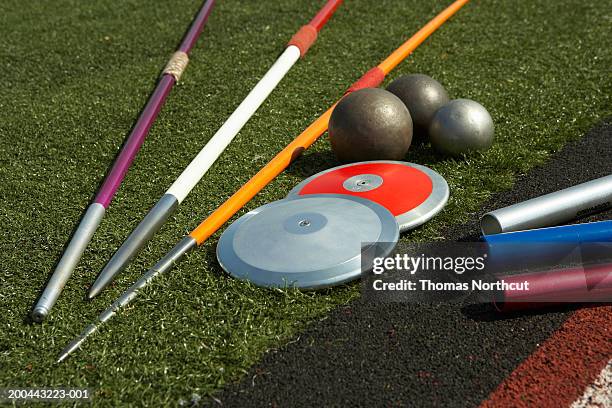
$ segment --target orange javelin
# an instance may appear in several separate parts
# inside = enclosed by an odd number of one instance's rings
[[[296,158],[326,131],[331,114],[338,101],[316,120],[279,153],[242,187],[208,217],[195,229],[189,235],[200,245],[220,228],[228,220],[287,167]],[[385,76],[407,57],[424,41],[447,20],[470,0],[457,0],[428,23],[377,66],[369,71],[350,87],[347,94],[358,89],[377,86],[383,81]]]
[[[121,308],[133,300],[141,289],[146,286],[158,275],[167,271],[188,252],[201,244],[214,233],[241,208],[289,165],[296,158],[322,135],[327,129],[329,120],[336,103],[331,107],[288,145],[242,187],[187,236],[186,236],[144,275],[129,288],[91,324],[63,350],[59,357],[58,362],[62,361],[78,348],[88,336],[97,331],[99,325],[109,319]],[[383,81],[385,76],[411,53],[428,37],[447,20],[470,0],[457,0],[433,19],[377,66],[366,73],[348,89],[347,93],[366,87],[376,87]]]

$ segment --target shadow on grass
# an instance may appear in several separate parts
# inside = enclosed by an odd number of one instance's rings
[[[204,255],[208,265],[210,266],[210,271],[216,278],[224,277],[228,276],[223,269],[219,263],[217,259],[216,252],[217,247],[218,239],[215,241],[215,245],[205,247],[205,255]]]
[[[342,164],[335,156],[331,150],[326,151],[315,151],[303,154],[300,158],[296,160],[286,169],[287,173],[303,178],[309,177],[317,173]]]
[[[306,178],[325,170],[345,164],[337,159],[330,149],[325,151],[316,151],[304,153],[289,166],[286,170],[288,173],[299,177]],[[436,164],[447,159],[446,157],[436,152],[424,138],[420,138],[412,141],[414,142],[403,160],[408,162]]]

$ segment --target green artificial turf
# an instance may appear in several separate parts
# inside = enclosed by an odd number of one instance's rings
[[[204,396],[237,379],[269,349],[279,347],[296,337],[307,324],[325,317],[327,311],[360,295],[356,284],[317,293],[261,289],[226,277],[213,256],[219,234],[148,288],[138,300],[100,329],[75,355],[61,365],[54,362],[60,350],[132,282],[337,99],[352,82],[396,48],[451,1],[390,0],[346,2],[328,24],[305,60],[298,63],[152,242],[110,288],[92,302],[84,301],[86,290],[117,247],[278,56],[290,35],[313,15],[323,1],[219,1],[192,55],[191,61],[179,85],[173,91],[86,253],[47,322],[41,325],[29,323],[28,314],[81,215],[156,82],[157,77],[200,4],[192,0],[157,2],[130,0],[28,2],[5,0],[0,7],[0,63],[3,75],[0,99],[0,226],[0,387],[90,387],[99,406],[176,404],[195,395]],[[452,97],[474,98],[490,110],[496,125],[496,143],[488,153],[465,160],[445,159],[434,154],[429,146],[414,147],[406,159],[433,167],[448,179],[452,195],[446,210],[432,222],[401,239],[441,239],[438,230],[466,220],[492,192],[510,188],[515,176],[542,162],[567,141],[577,137],[612,111],[610,101],[610,11],[605,2],[596,0],[524,1],[486,0],[470,3],[388,76],[387,82],[403,74],[419,72],[431,75],[445,85]],[[325,137],[261,193],[241,213],[282,197],[304,177],[337,164]]]

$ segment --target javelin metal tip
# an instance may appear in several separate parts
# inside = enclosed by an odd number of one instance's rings
[[[96,296],[109,284],[110,284],[110,279],[100,279],[100,276],[94,283],[91,287],[87,295],[88,300],[91,300]]]
[[[48,314],[48,309],[42,306],[38,306],[32,311],[31,316],[32,320],[37,323],[42,323],[46,318]]]
[[[55,269],[38,300],[31,315],[33,320],[37,322],[42,322],[56,302],[66,283],[72,274],[78,263],[85,249],[91,240],[95,232],[103,218],[105,213],[105,208],[102,204],[94,203],[89,205],[79,224]]]
[[[74,340],[67,346],[63,350],[58,358],[57,363],[61,363],[62,362],[71,354],[80,347],[80,346],[84,339],[84,337],[78,337],[80,338]]]
[[[125,269],[133,258],[163,225],[179,204],[178,199],[172,194],[166,193],[161,198],[132,232],[102,270],[96,280],[92,285],[89,291],[88,298],[91,299],[99,294],[113,281],[114,277]]]
[[[192,237],[188,235],[180,241],[156,264],[150,269],[107,308],[99,315],[97,320],[85,328],[81,334],[65,347],[58,359],[58,363],[62,362],[71,354],[78,349],[85,339],[95,332],[100,324],[104,323],[117,313],[118,310],[132,301],[136,296],[139,290],[146,286],[158,275],[166,272],[172,268],[174,264],[184,256],[189,251],[197,246],[197,241]]]
[[[73,340],[63,349],[58,358],[57,363],[61,363],[63,361],[71,354],[78,349],[85,340],[88,337],[92,334],[97,330],[97,323],[92,323],[84,329],[82,333],[77,337]]]

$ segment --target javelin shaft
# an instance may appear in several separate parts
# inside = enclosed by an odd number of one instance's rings
[[[277,176],[296,158],[313,143],[327,130],[334,104],[322,115],[298,136],[232,196],[208,217],[194,230],[189,234],[200,245],[216,231],[251,199]],[[470,0],[457,0],[435,17],[377,66],[370,70],[350,87],[347,93],[366,87],[378,86],[384,79],[385,75],[395,68],[400,62],[409,56],[412,52],[447,20]]]
[[[177,50],[168,63],[157,85],[129,135],[98,192],[93,202],[88,208],[64,252],[43,292],[32,312],[32,319],[37,322],[42,322],[56,302],[67,281],[72,274],[83,253],[101,222],[109,205],[146,137],[173,86],[179,79],[188,61],[188,56],[208,19],[216,0],[207,0],[202,6],[194,19]]]
[[[107,208],[119,187],[135,157],[147,136],[150,129],[174,84],[178,81],[188,59],[187,54],[191,51],[205,24],[214,6],[215,0],[207,0],[196,16],[173,57],[168,64],[156,89],[146,105],[137,122],[116,159],[110,171],[99,190],[94,202],[102,205]],[[178,59],[173,59],[178,55]]]
[[[202,243],[256,194],[308,147],[321,135],[326,131],[327,127],[334,105],[330,108],[284,149],[278,154],[247,183],[214,212],[190,234],[182,239],[173,249],[131,287],[122,294],[120,298],[93,323],[89,326],[60,353],[59,361],[63,361],[73,352],[78,349],[85,339],[97,330],[98,325],[105,321],[117,312],[118,308],[125,306],[135,298],[140,290],[147,285],[157,276],[167,271],[187,253]],[[427,32],[422,29],[413,36],[392,54],[394,59],[401,55],[405,58],[436,29]],[[354,90],[378,82],[382,82],[384,75],[394,68],[397,63],[383,67],[377,66],[375,72],[383,73],[382,78],[369,72],[352,86],[349,90]],[[424,27],[433,27],[438,28],[464,5],[469,0],[458,0]],[[412,50],[408,51],[405,47],[409,42]],[[415,37],[420,40],[415,42]]]
[[[329,0],[307,25],[301,28],[292,39],[286,49],[225,122],[196,156],[128,237],[105,266],[90,289],[88,297],[93,298],[112,282],[115,276],[125,269],[132,259],[163,225],[178,206],[188,195],[267,98],[297,61],[304,56],[308,49],[316,39],[317,34],[340,5],[343,0]]]

